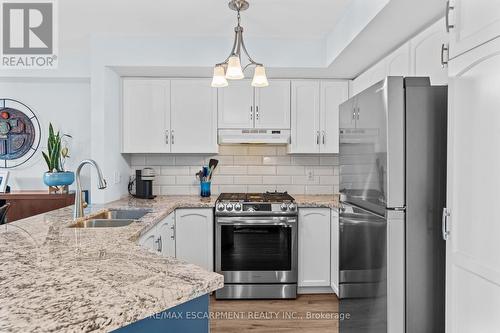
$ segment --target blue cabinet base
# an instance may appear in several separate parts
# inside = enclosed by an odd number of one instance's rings
[[[112,332],[119,333],[161,333],[176,333],[180,332],[187,333],[209,333],[209,295],[204,295],[195,299],[134,323],[128,325]]]

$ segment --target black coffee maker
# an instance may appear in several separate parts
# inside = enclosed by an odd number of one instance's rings
[[[141,170],[136,170],[136,174],[135,179],[131,180],[128,187],[129,193],[130,194],[135,197],[145,199],[154,199],[155,197],[153,194],[153,182],[155,175],[154,169],[150,168],[145,168]],[[132,191],[133,185],[135,181],[135,195]]]

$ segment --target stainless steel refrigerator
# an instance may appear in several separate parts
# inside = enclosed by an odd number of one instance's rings
[[[340,311],[350,316],[340,322],[340,333],[374,332],[405,333],[423,333],[444,332],[445,309],[445,242],[441,236],[441,211],[445,205],[446,187],[447,86],[431,86],[429,78],[418,78],[388,77],[343,103],[340,107],[340,186],[341,198],[339,244],[340,275],[339,280]]]

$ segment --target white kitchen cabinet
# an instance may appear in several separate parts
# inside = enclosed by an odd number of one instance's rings
[[[330,266],[331,272],[330,270],[331,286],[332,290],[338,295],[339,287],[339,234],[339,215],[337,209],[331,209],[331,230],[330,237],[331,243]]]
[[[410,50],[411,66],[411,76],[429,76],[432,85],[446,85],[448,82],[448,71],[446,66],[442,66],[441,59],[441,52],[442,46],[448,43],[448,35],[445,28],[445,20],[443,18],[432,25],[419,34],[410,41],[411,51]]]
[[[157,240],[157,248],[161,254],[161,255],[165,256],[176,257],[175,248],[175,243],[176,245],[175,236],[175,212],[173,212],[155,226],[156,230]]]
[[[339,105],[348,99],[348,83],[344,81],[321,81],[320,86],[321,92],[320,115],[320,130],[321,138],[319,146],[319,152],[327,154],[335,154],[339,153]]]
[[[339,105],[348,99],[348,81],[306,80],[294,80],[292,83],[292,120],[291,143],[289,146],[289,152],[294,154],[321,153],[326,153],[330,154],[339,152],[338,140],[339,130]]]
[[[319,136],[320,88],[320,82],[315,80],[293,80],[292,85],[291,125],[291,143],[289,146],[289,153],[317,153],[319,150]]]
[[[446,333],[467,332],[496,332],[500,326],[500,255],[500,225],[497,211],[500,163],[500,151],[498,147],[500,140],[500,37],[453,59],[449,63],[450,82],[449,87],[448,137],[447,206],[449,214],[446,266]],[[461,8],[463,19],[479,18],[479,8],[484,21],[476,22],[476,29],[484,28],[481,23],[493,22],[492,14],[500,10],[499,1],[460,1],[465,5]],[[471,17],[463,12],[464,8],[471,10],[476,14]],[[497,3],[496,8],[491,7],[491,3]],[[465,32],[472,30],[471,25]]]
[[[217,136],[217,90],[210,87],[210,80],[204,79],[177,79],[171,81],[171,123],[170,127],[171,141],[171,153],[218,153]]]
[[[290,129],[290,80],[270,80],[270,86],[262,88],[253,88],[248,80],[241,81],[231,81],[228,87],[218,89],[218,129],[251,129],[255,128],[266,129]]]
[[[176,246],[175,250],[177,258],[181,259],[204,268],[209,271],[213,271],[213,209],[176,209],[175,233],[176,239]]]
[[[123,80],[123,110],[122,121],[123,153],[217,153],[217,91],[211,88],[209,80],[205,79],[172,79],[127,78]]]
[[[268,129],[290,129],[290,96],[291,84],[289,80],[270,80],[270,84],[268,87],[260,88],[255,88],[255,128]]]
[[[218,89],[218,129],[235,129],[254,128],[254,89],[251,85],[251,82],[247,80],[232,80],[228,87],[220,88]]]
[[[158,252],[159,249],[157,240],[158,236],[157,231],[157,225],[155,225],[143,235],[140,237],[138,242],[140,246],[141,246],[151,251]]]
[[[463,53],[500,36],[500,4],[498,0],[450,0],[451,8],[447,14],[450,25],[454,25],[450,29],[450,58],[453,58]]]
[[[123,104],[122,127],[122,152],[127,153],[165,153],[170,152],[170,146],[166,138],[166,129],[170,128],[170,81],[162,79],[127,78],[123,80]]]
[[[331,287],[330,274],[330,246],[331,210],[328,208],[301,208],[299,211],[298,251],[298,287]]]
[[[351,84],[351,91],[350,95],[351,97],[389,76],[408,76],[411,74],[410,61],[410,44],[408,41],[386,57],[357,77]]]

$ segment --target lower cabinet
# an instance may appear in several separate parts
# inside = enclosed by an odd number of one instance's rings
[[[331,287],[337,296],[338,295],[339,287],[339,215],[337,209],[331,209],[331,232],[330,237],[331,241],[330,264],[330,269]]]
[[[176,212],[172,213],[159,223],[156,225],[157,241],[157,247],[159,252],[164,256],[168,256],[175,257],[176,253],[175,246],[176,248],[175,233],[175,213]]]
[[[175,257],[204,268],[209,271],[213,271],[213,209],[179,209],[157,224],[140,238],[138,244],[152,251],[159,252],[161,255]]]
[[[331,282],[330,278],[331,270],[331,260],[330,256],[331,252],[330,246],[331,228],[331,209],[327,208],[300,208],[299,214],[298,251],[298,287],[331,287]]]
[[[176,212],[176,240],[175,249],[176,257],[204,268],[209,271],[213,271],[213,209],[178,209]]]

